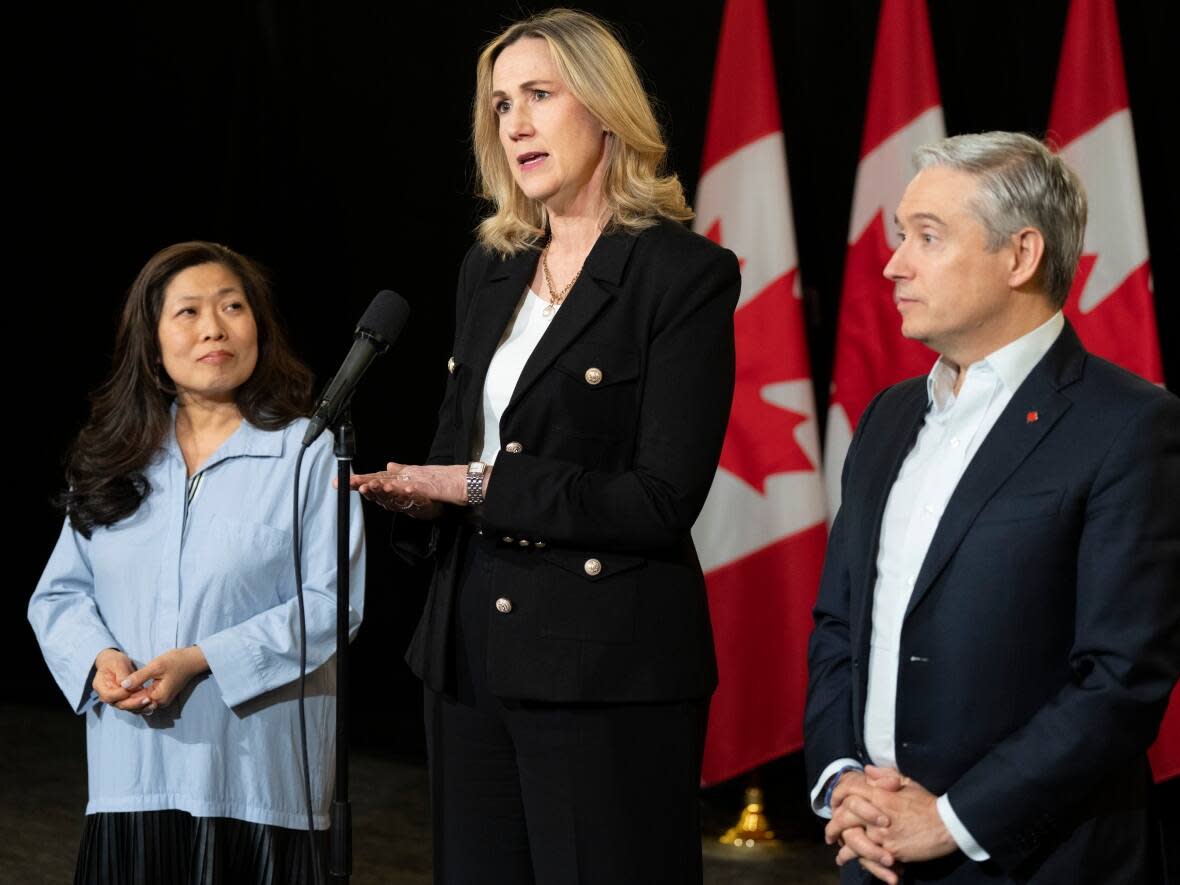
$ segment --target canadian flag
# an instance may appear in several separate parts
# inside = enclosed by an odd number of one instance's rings
[[[1064,311],[1088,350],[1160,384],[1163,380],[1159,338],[1155,320],[1147,241],[1133,132],[1114,0],[1073,0],[1070,6],[1050,118],[1049,137],[1059,145],[1061,155],[1081,177],[1088,195],[1089,213],[1082,258]],[[1158,738],[1149,755],[1155,777],[1160,781],[1180,774],[1180,690],[1173,697]]]
[[[1064,311],[1088,350],[1158,383],[1164,381],[1152,294],[1148,250],[1135,145],[1124,74],[1117,19],[1113,0],[1073,0],[1070,7],[1049,124],[1049,138],[1061,146],[1060,153],[1081,178],[1087,192],[1089,211],[1082,258]]]
[[[935,357],[922,343],[901,337],[900,318],[893,301],[894,285],[881,274],[899,241],[892,218],[904,190],[914,175],[911,153],[917,148],[945,137],[945,132],[925,0],[882,0],[872,68],[860,160],[855,185],[839,317],[826,432],[824,468],[830,515],[834,516],[840,504],[840,479],[844,458],[857,422],[874,395],[887,386],[929,371]]]
[[[721,682],[711,705],[702,776],[704,784],[723,780],[802,747],[802,716],[806,691],[806,647],[826,539],[826,510],[819,468],[818,433],[799,286],[784,144],[764,0],[727,0],[723,17],[701,177],[696,199],[696,230],[736,252],[742,264],[742,290],[735,316],[737,371],[733,408],[716,478],[693,533],[706,574]]]

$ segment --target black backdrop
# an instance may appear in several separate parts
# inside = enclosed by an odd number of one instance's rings
[[[481,208],[473,198],[467,124],[477,48],[512,18],[543,5],[316,3],[305,0],[240,2],[90,4],[89,12],[44,9],[15,13],[9,115],[10,245],[6,262],[9,352],[16,366],[8,386],[16,390],[9,497],[16,568],[4,597],[5,701],[62,706],[24,619],[24,607],[61,523],[50,501],[61,486],[61,453],[86,416],[86,394],[106,372],[120,296],[148,255],[174,241],[198,237],[223,242],[264,262],[272,272],[296,348],[326,381],[347,349],[354,322],[378,288],[391,287],[407,296],[414,313],[397,349],[376,366],[355,402],[360,468],[424,457],[449,353],[455,272]],[[852,191],[879,6],[871,0],[797,0],[769,4],[816,389],[827,389]],[[1000,128],[1042,133],[1047,122],[1067,2],[930,0],[930,15],[948,132]],[[365,624],[354,648],[355,743],[409,755],[421,751],[417,688],[400,655],[421,606],[425,578],[391,561],[384,514],[368,511],[370,577]],[[669,5],[603,1],[584,6],[620,25],[658,100],[672,146],[671,164],[692,192],[697,181],[722,2]],[[1175,38],[1165,39],[1164,3],[1120,2],[1118,6],[1138,148],[1167,378],[1180,382],[1180,357],[1167,330],[1177,328],[1177,263],[1168,220],[1179,176],[1165,154],[1164,121],[1176,98],[1164,85],[1165,54],[1175,55]]]

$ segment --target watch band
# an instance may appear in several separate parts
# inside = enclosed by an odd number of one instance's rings
[[[482,505],[485,499],[483,490],[484,476],[487,466],[484,462],[474,461],[469,463],[466,480],[467,502],[468,506],[476,507]]]

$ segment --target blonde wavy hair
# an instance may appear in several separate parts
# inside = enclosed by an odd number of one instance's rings
[[[541,38],[547,43],[558,71],[570,91],[609,133],[604,188],[609,217],[606,228],[637,231],[655,224],[659,216],[685,222],[693,217],[678,176],[663,171],[667,148],[654,113],[631,56],[608,25],[587,13],[557,7],[513,24],[483,48],[477,64],[477,81],[473,109],[473,143],[479,181],[479,195],[492,203],[496,210],[479,224],[477,233],[482,245],[505,256],[538,246],[547,236],[548,218],[543,204],[527,197],[517,185],[498,135],[499,120],[494,110],[492,76],[494,64],[502,51],[522,38]]]

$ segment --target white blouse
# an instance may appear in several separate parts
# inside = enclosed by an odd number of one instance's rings
[[[476,459],[492,465],[500,449],[499,421],[510,400],[526,363],[561,306],[556,304],[548,317],[544,313],[550,302],[529,288],[521,299],[490,363],[485,379],[480,408],[481,416],[476,422],[478,438],[474,440],[471,449]]]

